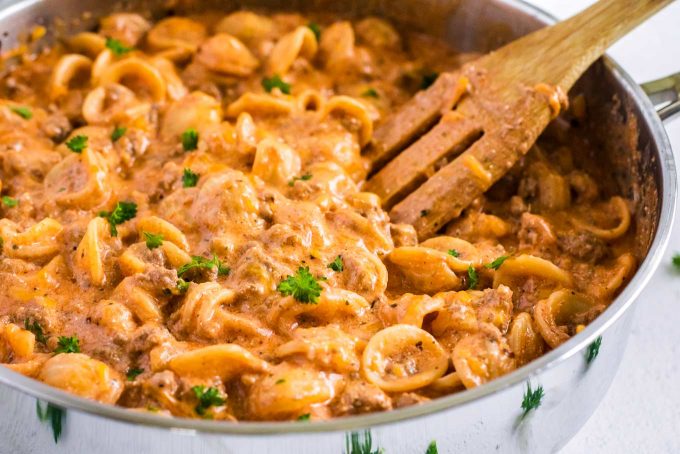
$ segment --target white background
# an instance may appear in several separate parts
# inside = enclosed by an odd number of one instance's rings
[[[665,260],[640,297],[627,350],[615,381],[600,406],[585,426],[565,448],[562,454],[603,453],[680,453],[680,316],[680,273],[671,269],[670,262],[673,252],[680,252],[680,223],[676,222]],[[609,52],[637,82],[644,82],[680,71],[680,1],[676,1],[621,41]],[[534,4],[560,18],[565,18],[595,2],[588,0],[529,0]],[[680,117],[666,126],[677,160],[680,155]]]

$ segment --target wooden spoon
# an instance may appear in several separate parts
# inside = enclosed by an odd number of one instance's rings
[[[366,155],[371,160],[374,174],[366,184],[366,189],[379,195],[394,222],[413,224],[421,240],[432,236],[507,173],[520,157],[528,151],[551,120],[557,116],[566,99],[565,94],[594,61],[614,42],[673,0],[602,0],[568,20],[534,32],[464,66],[454,73],[442,73],[431,87],[420,92],[386,120],[376,131]]]

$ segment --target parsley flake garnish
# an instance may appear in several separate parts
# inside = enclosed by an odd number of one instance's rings
[[[12,107],[11,110],[14,113],[18,115],[24,119],[28,120],[32,119],[33,115],[32,111],[28,107],[22,106],[18,106],[16,107]]]
[[[587,348],[585,354],[585,358],[588,365],[598,356],[602,341],[602,336],[598,336]]]
[[[361,95],[363,97],[379,98],[379,94],[376,89],[372,88],[369,88],[365,90]]]
[[[366,430],[362,433],[354,432],[345,435],[345,454],[383,454],[383,450],[380,448],[373,448],[372,435],[370,430]]]
[[[271,93],[273,89],[277,88],[284,94],[291,94],[291,85],[282,80],[278,73],[269,78],[263,78],[261,82],[262,87],[267,93]]]
[[[188,152],[196,150],[198,146],[199,135],[196,129],[190,128],[182,133],[181,138],[182,145],[184,150]]]
[[[47,342],[47,337],[46,337],[42,328],[40,324],[35,320],[31,323],[28,318],[24,320],[24,325],[25,329],[33,333],[37,342],[44,344]]]
[[[421,89],[426,89],[430,87],[437,79],[439,75],[437,72],[428,72],[424,74],[423,73],[421,84]]]
[[[202,416],[205,415],[206,411],[212,406],[219,406],[225,404],[225,399],[220,394],[217,388],[213,387],[206,388],[202,384],[191,388],[198,400],[198,403],[195,408],[196,413]]]
[[[453,249],[451,249],[447,251],[448,255],[450,255],[457,258],[458,256],[459,258],[460,254],[457,250]]]
[[[106,47],[111,50],[113,54],[117,56],[121,56],[130,52],[135,49],[125,45],[120,41],[114,38],[108,37],[106,39]]]
[[[199,175],[195,173],[189,168],[185,168],[183,171],[182,182],[184,188],[190,188],[196,186],[199,178]]]
[[[142,233],[145,238],[145,242],[148,249],[152,250],[161,246],[163,242],[164,238],[162,234],[154,234],[146,231]]]
[[[288,186],[292,187],[294,186],[296,181],[308,181],[312,179],[313,175],[309,173],[307,173],[299,177],[295,177],[291,180],[288,182]]]
[[[421,210],[420,215],[421,217],[425,217],[429,214],[429,210],[425,209],[423,210]]]
[[[73,137],[64,144],[72,151],[80,154],[87,147],[88,141],[88,137],[84,135],[78,135]]]
[[[178,276],[181,277],[192,269],[212,269],[217,267],[217,271],[220,276],[228,275],[230,272],[230,268],[223,265],[217,256],[214,254],[212,260],[202,256],[192,256],[191,261],[181,266],[177,272]]]
[[[127,128],[122,126],[116,126],[112,133],[110,137],[111,141],[115,143],[117,141],[125,135],[127,131]]]
[[[145,369],[139,368],[130,368],[127,372],[126,377],[128,381],[134,381],[136,377],[143,373]]]
[[[428,446],[425,454],[438,454],[438,450],[436,441],[433,440]]]
[[[680,254],[675,254],[672,259],[672,263],[674,267],[678,270],[680,270]]]
[[[58,341],[58,345],[54,352],[58,354],[59,353],[79,353],[80,351],[79,339],[76,337],[59,336]]]
[[[468,290],[472,290],[476,288],[478,283],[478,275],[476,271],[471,264],[468,268],[467,272],[468,276]]]
[[[65,410],[50,403],[48,403],[45,409],[43,409],[39,400],[36,400],[36,412],[39,419],[42,423],[49,421],[52,429],[54,442],[57,444],[62,432],[63,422],[65,418],[66,412]]]
[[[503,263],[510,257],[508,256],[504,255],[497,258],[490,263],[484,265],[485,267],[486,268],[491,269],[498,270]]]
[[[317,41],[317,43],[320,39],[321,33],[321,28],[318,23],[312,22],[308,22],[307,26],[314,34]]]
[[[109,223],[111,236],[116,237],[118,233],[117,226],[135,217],[137,213],[137,204],[133,202],[118,202],[112,212],[102,211],[98,213],[98,216],[107,219]]]
[[[311,303],[316,304],[321,293],[322,288],[314,277],[310,272],[308,267],[299,267],[294,276],[289,276],[276,287],[278,291],[285,296],[293,296],[294,299],[305,304]]]
[[[2,196],[2,204],[7,207],[10,208],[16,207],[18,203],[18,200],[10,197],[8,196]]]
[[[285,379],[281,378],[282,379],[278,379],[275,383],[275,385],[277,385],[285,383]]]
[[[177,282],[177,289],[180,293],[184,293],[188,290],[189,286],[189,282],[188,282],[181,278],[179,278]]]
[[[538,386],[535,390],[532,390],[531,383],[528,382],[526,391],[525,391],[521,405],[522,410],[523,408],[522,418],[526,417],[531,410],[535,410],[539,407],[544,396],[544,391],[542,386]]]
[[[341,256],[339,254],[328,266],[328,268],[332,269],[334,271],[338,272],[342,272],[344,269],[344,263]]]
[[[311,419],[311,414],[309,413],[305,413],[307,414],[300,415],[297,419],[297,421],[303,422],[310,421]]]

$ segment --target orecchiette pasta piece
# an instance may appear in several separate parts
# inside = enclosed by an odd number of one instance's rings
[[[237,11],[226,16],[216,25],[215,30],[218,33],[225,33],[233,36],[245,43],[249,44],[257,40],[269,38],[273,33],[275,29],[275,24],[269,17],[251,12],[247,11]]]
[[[159,70],[165,82],[168,99],[172,101],[176,101],[182,99],[188,92],[188,91],[182,80],[177,72],[174,64],[167,58],[160,56],[156,56],[150,60],[150,63]]]
[[[101,286],[105,283],[106,279],[104,259],[108,248],[107,242],[111,240],[108,223],[104,218],[98,217],[93,219],[89,222],[85,233],[75,252],[73,260],[73,267],[78,271],[80,275],[86,276],[88,282],[92,285],[97,286]]]
[[[68,54],[61,57],[55,66],[50,79],[50,99],[55,100],[68,93],[72,81],[82,79],[83,73],[89,75],[93,63],[90,59],[82,55],[76,54]]]
[[[10,348],[14,361],[20,360],[19,361],[30,359],[33,355],[35,347],[35,335],[31,332],[21,328],[14,324],[10,323],[0,328],[0,341],[4,338]],[[0,359],[3,357],[0,354]]]
[[[252,169],[252,173],[271,185],[282,189],[286,187],[291,180],[300,174],[301,164],[301,160],[299,154],[286,144],[274,138],[268,138],[261,141],[257,146],[255,157]]]
[[[296,106],[297,110],[302,111],[311,111],[318,112],[322,111],[326,101],[324,97],[319,90],[313,89],[306,89],[296,96]]]
[[[454,348],[451,356],[456,372],[466,388],[472,388],[486,383],[515,369],[516,365],[512,352],[498,329],[492,325],[482,325],[479,331],[464,338],[458,342]]]
[[[291,32],[285,35],[276,43],[269,56],[267,64],[267,72],[270,74],[277,74],[282,75],[286,74],[297,58],[312,59],[316,53],[318,47],[315,35],[309,27],[305,26],[300,26]]]
[[[137,326],[134,321],[132,312],[123,304],[110,300],[102,300],[93,308],[92,315],[92,319],[99,325],[104,327],[111,332],[117,334],[128,335],[132,333]]]
[[[146,41],[151,48],[156,51],[172,48],[182,48],[195,51],[202,42],[206,39],[207,33],[205,26],[199,22],[183,17],[170,17],[160,21],[154,25],[147,35]]]
[[[54,198],[59,205],[76,207],[82,209],[89,209],[102,203],[109,197],[111,191],[107,177],[108,169],[103,157],[88,146],[80,154],[72,153],[60,162],[46,175],[44,183],[47,193],[54,194]]]
[[[62,225],[57,221],[51,218],[46,218],[22,232],[18,233],[4,224],[0,225],[0,231],[5,242],[4,250],[6,255],[13,258],[18,258],[30,260],[46,260],[57,254],[61,247],[60,240],[60,235],[63,229]]]
[[[47,384],[55,387],[86,398],[109,404],[115,404],[123,390],[123,381],[119,373],[102,362],[80,353],[61,353],[47,360],[40,371],[38,379]]]
[[[539,175],[538,184],[538,204],[541,209],[552,210],[560,210],[567,209],[571,203],[571,188],[566,178],[554,171],[547,171]]]
[[[351,24],[345,21],[341,21],[333,24],[324,30],[319,45],[319,51],[327,69],[332,73],[341,74],[349,70],[354,65],[356,60],[355,43],[355,35]]]
[[[565,287],[573,287],[573,280],[570,274],[549,261],[535,256],[524,254],[506,259],[496,272],[494,276],[493,287],[496,288],[500,285],[510,283],[511,279],[516,276],[532,276],[551,281]]]
[[[495,289],[487,289],[483,291],[478,300],[474,301],[477,307],[476,315],[479,323],[487,323],[495,326],[503,334],[507,333],[513,313],[513,308],[512,291],[506,285],[500,285]]]
[[[537,327],[533,320],[531,315],[525,312],[517,314],[513,319],[507,338],[509,346],[515,356],[518,368],[537,358],[543,354],[545,349],[545,343],[539,332]]]
[[[298,357],[312,362],[322,369],[334,371],[340,373],[351,373],[359,370],[360,363],[357,353],[357,347],[358,339],[331,325],[322,327],[306,328],[299,328],[294,331],[292,340],[278,347],[274,353],[279,357]]]
[[[364,350],[362,360],[362,372],[366,380],[376,385],[387,392],[403,392],[412,391],[427,386],[445,374],[448,366],[448,356],[435,338],[425,331],[414,326],[397,324],[384,329],[372,336]]]
[[[630,211],[626,202],[622,197],[616,196],[611,198],[608,204],[603,211],[596,210],[592,210],[594,218],[603,217],[603,220],[618,219],[619,224],[611,228],[601,228],[590,222],[585,221],[573,216],[572,221],[577,227],[588,231],[601,239],[610,241],[621,237],[629,230],[631,218]],[[596,216],[597,213],[601,216]]]
[[[331,400],[342,384],[341,376],[300,367],[290,367],[284,363],[272,369],[271,374],[259,378],[250,388],[248,395],[248,409],[251,416],[255,419],[280,419],[302,414],[316,404],[322,404]]]
[[[258,134],[257,127],[251,115],[247,112],[243,112],[238,115],[235,128],[235,139],[238,152],[245,156],[248,156],[255,153],[258,141]]]
[[[449,258],[448,254],[431,249],[422,247],[400,247],[393,250],[390,254],[388,259],[400,271],[411,286],[424,293],[434,293],[456,289],[462,284],[460,280],[448,264]]]
[[[157,216],[146,216],[138,219],[137,224],[138,232],[141,239],[143,236],[143,232],[146,232],[163,236],[164,241],[168,241],[173,243],[184,251],[189,253],[189,244],[186,237],[181,230],[176,227],[171,223]]]
[[[358,22],[355,27],[357,36],[361,41],[366,43],[372,47],[381,48],[398,49],[401,44],[401,40],[399,34],[390,23],[382,19],[375,17],[368,17]]]
[[[240,77],[246,77],[252,75],[255,70],[259,65],[259,61],[255,58],[245,45],[236,38],[226,33],[219,33],[205,41],[200,47],[196,56],[196,60],[212,71]]]
[[[563,289],[552,293],[549,298],[539,301],[534,308],[534,319],[538,330],[543,338],[552,348],[556,348],[576,333],[576,327],[588,323],[603,310],[602,306],[597,304],[589,297],[567,289]]]
[[[383,294],[386,290],[388,279],[388,273],[384,264],[377,255],[369,252],[361,247],[345,249],[340,255],[342,260],[344,269],[338,279],[342,287],[352,291],[360,295],[369,301],[373,301]]]
[[[175,326],[176,330],[187,335],[208,339],[220,339],[240,333],[250,336],[267,337],[271,335],[271,331],[263,327],[257,320],[244,315],[229,311],[224,307],[233,303],[237,294],[232,290],[227,289],[214,282],[208,282],[191,286],[180,309],[176,315],[177,321]]]
[[[81,32],[67,39],[67,44],[70,50],[80,54],[84,54],[91,58],[95,58],[99,53],[105,49],[106,41],[105,37],[99,34],[91,32]]]
[[[150,104],[145,102],[140,102],[132,91],[126,87],[119,84],[107,84],[109,85],[99,86],[88,92],[83,102],[82,109],[83,118],[91,125],[122,124],[135,124],[141,119],[147,117],[151,108]]]
[[[393,324],[406,324],[422,328],[424,319],[428,314],[432,314],[442,310],[445,304],[444,300],[438,297],[431,297],[427,295],[415,295],[406,293],[387,306],[393,310],[393,314],[385,314],[383,322],[389,321]]]
[[[457,292],[449,292],[437,293],[436,297],[444,300],[444,305],[442,309],[438,311],[436,318],[431,322],[432,332],[438,339],[450,330],[456,333],[470,333],[474,332],[478,329],[478,325],[476,311],[473,304],[474,297],[469,291],[461,291]]]
[[[593,277],[584,290],[599,299],[607,299],[612,298],[615,294],[626,282],[633,275],[636,265],[636,259],[631,253],[622,253],[610,266],[597,267]]]
[[[234,344],[217,344],[178,354],[170,359],[167,364],[168,368],[181,376],[185,376],[208,379],[217,377],[226,382],[236,376],[247,373],[267,373],[271,368],[269,364],[238,345]]]
[[[94,60],[91,71],[91,84],[95,86],[99,84],[101,77],[104,72],[116,59],[115,55],[110,49],[106,48],[99,53]]]
[[[98,85],[115,84],[119,84],[126,85],[130,82],[130,88],[139,96],[143,97],[147,96],[155,102],[162,102],[165,100],[167,91],[167,84],[160,71],[153,65],[137,57],[130,57],[113,63],[104,69],[98,81]]]
[[[466,272],[470,266],[480,266],[482,263],[482,258],[480,252],[476,246],[462,239],[449,236],[438,236],[426,240],[420,244],[421,247],[433,249],[441,252],[447,254],[447,263],[450,268],[457,272]]]
[[[320,112],[320,116],[322,120],[332,115],[342,115],[344,123],[352,131],[357,131],[359,144],[363,147],[369,143],[373,135],[373,120],[368,106],[360,101],[348,96],[334,96],[327,101]]]
[[[161,133],[162,137],[169,140],[177,138],[183,133],[190,128],[200,131],[205,127],[209,125],[218,125],[221,121],[222,113],[220,103],[213,97],[201,92],[193,92],[170,104],[167,109],[161,125]]]
[[[465,388],[458,374],[454,371],[436,380],[430,384],[428,389],[440,393],[444,393],[448,394]]]
[[[136,46],[138,43],[151,27],[150,23],[139,14],[129,13],[116,13],[103,18],[100,22],[100,26],[99,33],[104,36],[110,37],[118,40],[128,46]]]
[[[151,250],[142,242],[131,245],[118,259],[119,266],[122,273],[126,276],[131,276],[135,274],[146,272],[151,266],[167,266],[176,269],[191,261],[189,254],[171,242],[167,241],[162,241],[159,248]]]
[[[259,94],[247,92],[227,107],[226,115],[231,118],[235,118],[245,112],[255,115],[286,115],[290,113],[295,109],[295,105],[292,99],[281,97],[277,97],[267,94]]]

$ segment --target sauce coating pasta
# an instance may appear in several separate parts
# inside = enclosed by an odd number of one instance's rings
[[[631,208],[613,184],[598,180],[591,157],[592,145],[565,112],[512,171],[434,237],[419,242],[413,226],[391,223],[379,197],[362,189],[370,167],[363,154],[382,120],[443,71],[452,70],[475,55],[455,54],[434,38],[397,30],[383,19],[334,20],[241,11],[233,13],[167,18],[155,23],[135,13],[115,14],[101,20],[98,31],[77,34],[35,55],[22,55],[0,78],[0,364],[71,393],[105,403],[177,416],[231,420],[322,419],[397,408],[478,386],[524,365],[578,333],[607,307],[635,270]],[[483,179],[485,170],[472,161],[468,166]],[[577,118],[588,115],[581,95]]]

